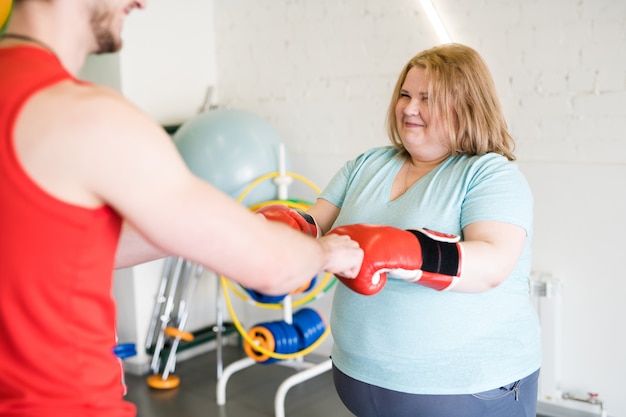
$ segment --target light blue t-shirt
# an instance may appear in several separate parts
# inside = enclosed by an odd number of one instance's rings
[[[478,156],[451,156],[414,184],[406,193],[394,200],[390,200],[391,186],[404,161],[393,147],[381,147],[369,151],[349,162],[335,176],[320,197],[341,208],[335,226],[359,223],[383,224],[405,229],[424,227],[446,233],[461,235],[464,227],[476,221],[498,221],[518,225],[527,230],[526,246],[512,273],[501,285],[487,292],[475,294],[436,291],[423,286],[390,278],[383,290],[375,296],[362,296],[339,284],[334,295],[331,317],[331,328],[335,343],[332,352],[333,363],[344,373],[356,379],[387,389],[416,394],[470,394],[497,388],[527,376],[537,370],[542,362],[539,323],[529,299],[533,200],[528,184],[516,165],[497,153]]]

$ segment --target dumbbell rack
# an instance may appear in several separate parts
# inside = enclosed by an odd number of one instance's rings
[[[329,359],[319,363],[309,362],[305,361],[303,356],[292,359],[272,363],[283,366],[288,366],[299,370],[298,372],[287,378],[279,385],[274,398],[275,417],[285,417],[285,412],[284,404],[286,396],[288,392],[292,387],[321,374],[328,371],[332,368],[332,361]],[[216,389],[216,401],[218,405],[225,405],[226,401],[226,386],[231,376],[235,373],[250,367],[258,363],[254,358],[247,357],[229,364],[218,378]],[[289,324],[293,324],[292,302],[291,295],[287,295],[282,302],[284,321]]]
[[[165,261],[163,273],[146,339],[145,347],[146,353],[152,355],[150,367],[152,374],[148,379],[148,386],[159,389],[170,389],[178,386],[178,378],[171,374],[175,371],[177,352],[205,343],[215,340],[217,353],[217,376],[220,376],[223,368],[222,361],[222,352],[223,336],[236,332],[233,324],[224,322],[222,313],[220,279],[217,280],[216,301],[216,324],[190,332],[185,331],[192,296],[199,280],[204,271],[203,267],[179,257],[168,257]]]
[[[293,359],[280,360],[271,364],[287,366],[300,370],[284,380],[279,386],[276,392],[274,401],[275,417],[285,417],[284,403],[287,393],[294,386],[330,370],[333,362],[329,359],[319,363],[306,362],[303,356],[299,356]],[[278,149],[278,171],[276,176],[263,176],[272,179],[277,188],[278,200],[286,201],[288,197],[288,190],[294,178],[298,179],[308,185],[319,194],[319,189],[312,183],[301,177],[286,171],[286,154],[285,145],[281,143]],[[226,404],[226,387],[231,376],[238,372],[259,363],[251,357],[246,357],[230,364],[219,374],[216,389],[216,403],[221,406]],[[292,295],[287,295],[282,301],[283,319],[287,324],[293,324]],[[246,194],[257,184],[252,183],[237,200],[241,203]],[[218,311],[222,305],[218,304]],[[271,366],[265,364],[261,366]],[[259,181],[263,180],[262,176]]]

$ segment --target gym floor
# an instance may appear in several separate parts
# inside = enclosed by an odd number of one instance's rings
[[[171,390],[155,390],[146,385],[146,376],[126,375],[126,382],[128,386],[127,400],[135,404],[138,409],[137,417],[275,417],[274,400],[277,389],[285,379],[297,372],[294,368],[281,365],[254,365],[233,374],[228,381],[226,388],[226,404],[218,407],[216,400],[217,370],[216,351],[210,351],[178,363],[175,374],[181,379],[179,387]],[[343,405],[335,392],[330,370],[292,387],[287,393],[284,406],[285,417],[354,417]],[[223,349],[223,358],[222,362],[224,367],[246,356],[240,347],[226,345]],[[310,355],[311,361],[322,361],[328,358]]]
[[[233,374],[228,381],[226,388],[226,404],[218,407],[216,400],[217,370],[216,351],[210,351],[181,362],[177,365],[175,374],[180,378],[180,386],[171,390],[156,390],[147,386],[145,376],[126,374],[126,382],[128,386],[127,400],[137,405],[138,411],[137,417],[275,417],[274,400],[277,389],[284,380],[299,371],[291,367],[273,364],[267,365],[256,364]],[[342,404],[335,391],[330,372],[325,372],[290,388],[287,393],[284,406],[286,417],[354,417]],[[247,356],[239,346],[223,346],[223,362],[224,366]],[[310,355],[310,361],[322,361],[328,358]]]

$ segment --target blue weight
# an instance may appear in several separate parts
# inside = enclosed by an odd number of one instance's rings
[[[265,304],[276,304],[281,302],[286,296],[286,294],[284,295],[273,296],[264,294],[256,291],[252,290],[246,288],[246,290],[252,299],[260,303]]]
[[[277,322],[269,322],[261,324],[261,325],[270,331],[274,337],[275,345],[274,353],[282,354],[284,349],[284,344],[285,344],[283,331],[277,324]],[[263,364],[271,364],[279,361],[279,359],[270,357],[266,360],[258,363]]]
[[[133,343],[123,343],[125,344],[120,344],[116,345],[113,349],[113,352],[118,358],[123,359],[134,356],[137,354],[135,344]]]
[[[298,352],[300,345],[300,337],[297,331],[294,326],[287,323],[283,321],[279,323],[284,333],[285,341],[285,353],[289,354]]]
[[[293,324],[289,324],[284,321],[278,321],[259,323],[254,327],[263,327],[271,333],[275,343],[274,353],[281,354],[292,354],[309,347],[321,337],[325,330],[325,325],[320,315],[314,310],[310,308],[303,308],[293,315]],[[281,360],[271,357],[263,361],[257,361],[261,364],[270,364]]]
[[[325,330],[325,325],[320,315],[314,310],[310,308],[301,309],[293,315],[293,326],[298,332],[301,344],[300,346],[300,350],[304,349],[310,346],[321,337]]]

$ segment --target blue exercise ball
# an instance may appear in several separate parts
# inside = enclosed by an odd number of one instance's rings
[[[247,111],[236,109],[216,109],[197,115],[183,124],[173,135],[174,142],[187,165],[193,173],[236,199],[240,197],[245,188],[261,176],[279,171],[279,146],[282,141],[276,131],[263,119]],[[267,179],[253,188],[242,202],[247,205],[252,205],[277,198],[277,188],[272,179]]]

